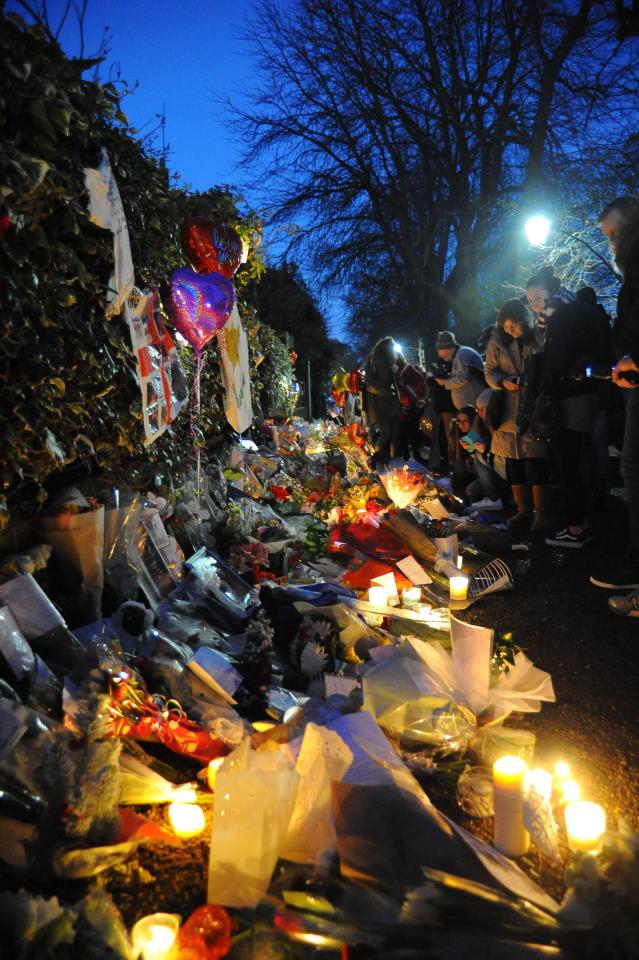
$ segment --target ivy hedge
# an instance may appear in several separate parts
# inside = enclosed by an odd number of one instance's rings
[[[179,244],[179,226],[187,215],[199,215],[233,224],[243,236],[256,240],[262,227],[255,213],[241,209],[241,199],[220,188],[194,194],[171,185],[167,168],[140,143],[122,111],[118,90],[113,83],[100,84],[83,78],[88,62],[68,59],[40,24],[26,24],[18,15],[0,15],[0,45],[5,81],[0,92],[0,136],[3,144],[0,185],[0,323],[0,484],[10,505],[32,506],[46,499],[52,480],[61,473],[99,473],[121,479],[142,463],[154,463],[163,471],[184,467],[193,453],[185,414],[150,449],[143,446],[140,396],[126,322],[120,317],[105,319],[106,286],[112,270],[112,234],[89,223],[83,169],[98,165],[102,147],[107,150],[126,211],[138,287],[157,282],[162,293],[172,269],[185,263]],[[256,282],[264,266],[256,253],[235,277],[239,305],[248,326],[255,402],[266,413],[285,402],[291,371],[286,345],[257,318],[242,293]],[[202,413],[199,424],[201,446],[212,450],[230,435],[223,412],[223,394],[216,345],[209,346],[202,381]],[[188,349],[183,354],[187,368],[193,369]]]

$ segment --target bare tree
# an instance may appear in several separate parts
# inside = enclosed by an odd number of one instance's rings
[[[556,204],[563,190],[577,191],[577,172],[591,183],[606,154],[606,141],[626,136],[636,74],[636,50],[619,45],[614,21],[602,0],[415,0],[303,0],[293,11],[266,0],[251,33],[261,77],[250,109],[235,112],[247,148],[246,163],[265,162],[274,223],[297,225],[288,238],[298,257],[305,251],[327,279],[350,287],[356,314],[373,301],[379,316],[428,333],[446,325],[450,309],[463,324],[477,319],[487,256],[502,258],[504,270],[517,264],[506,252],[513,246],[514,206],[537,203],[539,195]]]

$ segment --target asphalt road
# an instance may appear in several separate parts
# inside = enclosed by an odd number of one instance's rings
[[[616,490],[605,508],[590,516],[596,541],[580,550],[549,548],[542,541],[531,544],[530,552],[514,563],[516,590],[486,598],[463,614],[465,620],[494,628],[496,632],[510,631],[536,665],[552,674],[557,703],[543,705],[540,715],[528,715],[526,724],[537,734],[536,763],[546,766],[561,758],[571,764],[584,798],[604,804],[613,823],[620,814],[639,828],[639,618],[627,619],[611,613],[606,602],[610,593],[590,585],[588,577],[595,567],[622,550],[626,514],[620,491]]]

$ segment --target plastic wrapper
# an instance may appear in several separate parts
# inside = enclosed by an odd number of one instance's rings
[[[379,474],[380,479],[388,496],[397,507],[401,509],[409,507],[422,493],[426,484],[426,479],[423,474],[413,471],[406,464],[404,467],[391,469]]]
[[[35,656],[30,646],[21,632],[9,607],[0,605],[0,652],[9,666],[15,678],[19,681],[24,679],[32,670],[35,664]]]
[[[550,799],[544,796],[531,785],[524,799],[523,812],[524,825],[530,834],[532,840],[546,856],[555,861],[561,861],[558,830],[553,814]]]
[[[33,524],[36,536],[52,546],[53,552],[50,570],[58,589],[61,604],[77,622],[85,623],[100,619],[104,576],[104,507],[88,500],[75,488],[69,488],[48,509],[56,512],[52,514],[41,514]]]
[[[104,554],[105,580],[113,597],[113,606],[119,605],[135,596],[139,587],[138,578],[138,556],[135,549],[141,512],[141,499],[133,495],[125,488],[114,488],[105,513]]]
[[[457,801],[462,811],[471,817],[486,818],[494,815],[494,800],[493,775],[491,767],[470,767],[463,771],[457,782],[456,789]]]
[[[300,778],[289,756],[282,750],[252,750],[250,740],[246,739],[217,770],[213,828],[209,867],[208,902],[227,906],[243,907],[256,905],[266,891],[289,825]]]
[[[473,739],[477,728],[473,717],[431,680],[431,676],[423,665],[408,657],[396,655],[379,663],[367,671],[363,679],[364,708],[372,714],[383,729],[403,742],[436,745],[446,752],[454,752],[465,749]]]
[[[177,786],[166,779],[136,758],[122,752],[120,756],[120,780],[121,784],[120,803],[127,805],[169,803],[174,801],[193,802],[195,798],[195,788],[193,784],[188,784]]]
[[[241,632],[245,623],[258,608],[254,592],[241,578],[218,557],[203,547],[185,563],[185,568],[188,572],[184,585],[185,594],[205,609],[213,624],[228,632]]]

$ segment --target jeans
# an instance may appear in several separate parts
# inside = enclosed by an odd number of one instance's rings
[[[629,519],[629,549],[632,557],[639,561],[639,387],[627,390],[628,396],[626,411],[625,429],[621,461],[621,473],[624,481]]]
[[[481,488],[483,496],[493,500],[499,499],[501,495],[499,479],[491,467],[478,457],[474,456],[474,465]]]

